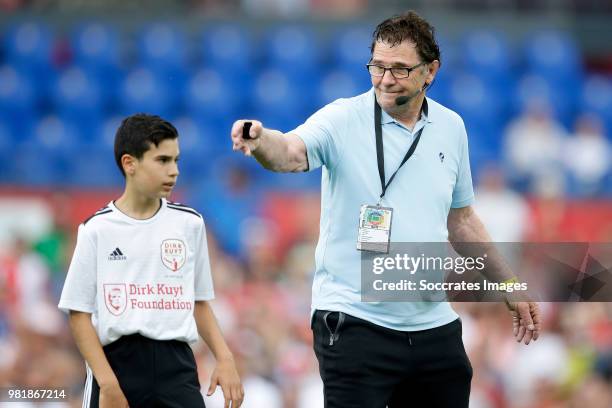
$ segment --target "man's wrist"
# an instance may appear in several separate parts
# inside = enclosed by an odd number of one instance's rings
[[[515,276],[512,277],[501,282],[502,283],[506,285],[511,285],[516,283],[520,283],[517,277]]]

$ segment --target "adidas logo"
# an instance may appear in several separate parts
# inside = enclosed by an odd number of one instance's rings
[[[109,255],[108,259],[109,261],[122,260],[126,260],[127,258],[118,247]]]

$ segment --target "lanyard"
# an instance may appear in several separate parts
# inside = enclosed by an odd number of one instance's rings
[[[424,127],[418,131],[414,140],[399,166],[391,176],[388,182],[385,183],[384,155],[383,144],[381,119],[382,113],[382,109],[375,99],[375,113],[374,117],[375,123],[376,145],[378,169],[382,188],[382,192],[379,198],[379,202],[384,196],[387,189],[395,177],[400,168],[402,167],[413,154],[419,142]],[[426,110],[426,100],[423,101],[424,107]]]

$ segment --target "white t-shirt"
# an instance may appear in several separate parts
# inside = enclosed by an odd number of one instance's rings
[[[74,310],[92,314],[92,321],[102,345],[106,345],[125,335],[138,333],[151,339],[195,342],[198,337],[196,323],[193,315],[194,302],[214,299],[214,293],[210,269],[205,228],[201,215],[191,208],[162,199],[160,208],[154,216],[145,220],[134,219],[122,213],[111,202],[79,226],[77,243],[65,282],[58,308],[64,311]]]

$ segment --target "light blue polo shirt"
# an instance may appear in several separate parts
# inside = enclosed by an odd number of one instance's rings
[[[316,268],[312,291],[312,312],[317,309],[340,311],[388,328],[405,331],[422,330],[437,327],[451,322],[458,317],[448,302],[361,302],[361,274],[360,252],[356,248],[359,211],[362,204],[376,204],[382,190],[377,165],[374,119],[374,89],[361,95],[346,99],[339,99],[316,112],[303,124],[291,132],[298,135],[305,142],[310,170],[323,166],[322,178],[320,235],[316,250]],[[391,117],[383,110],[382,115],[385,167],[387,180],[398,167],[411,144],[415,133],[424,127],[419,144],[413,155],[401,168],[387,190],[381,205],[394,208],[391,232],[391,242],[444,242],[448,241],[447,218],[450,208],[468,207],[474,200],[465,126],[458,114],[427,98],[428,112],[422,115],[412,132]]]

